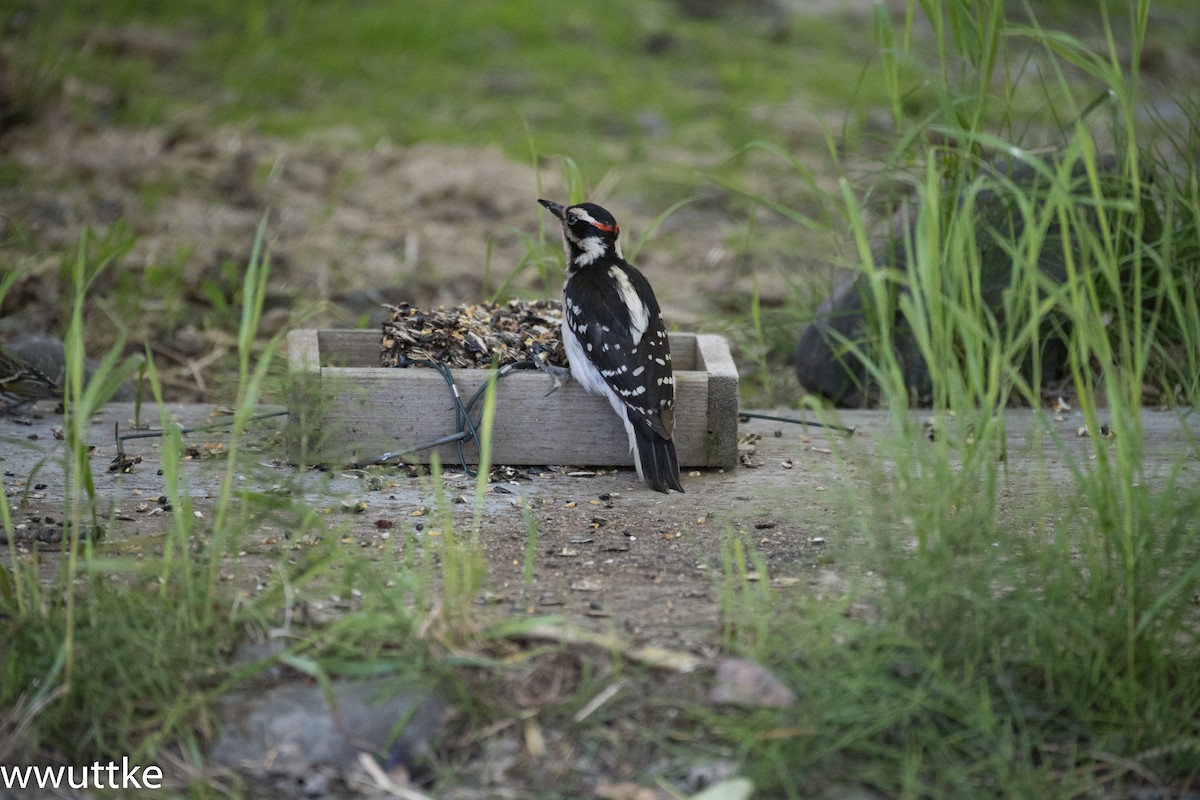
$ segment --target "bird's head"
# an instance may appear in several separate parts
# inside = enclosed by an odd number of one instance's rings
[[[539,199],[539,203],[557,217],[562,223],[569,268],[583,267],[610,256],[622,257],[618,240],[619,226],[610,212],[600,206],[590,203],[583,203],[566,207],[545,199]]]

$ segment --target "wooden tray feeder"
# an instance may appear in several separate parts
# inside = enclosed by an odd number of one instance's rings
[[[422,367],[390,368],[380,367],[380,333],[372,330],[303,330],[290,331],[287,342],[290,371],[311,389],[318,383],[320,402],[308,404],[306,459],[309,463],[364,463],[383,453],[403,451],[456,431],[455,414],[450,388],[437,370]],[[632,465],[626,431],[608,403],[571,381],[547,397],[552,380],[538,370],[514,370],[497,382],[492,461],[500,465]],[[731,467],[737,463],[738,374],[723,336],[699,334],[670,334],[677,397],[674,439],[682,467]],[[464,402],[489,380],[491,369],[451,369]],[[443,464],[458,464],[458,450],[452,444],[408,454],[404,461],[427,464],[435,451]],[[470,440],[462,447],[468,463],[477,463],[478,453]],[[301,422],[298,403],[290,408],[293,422]],[[293,427],[302,436],[305,424]]]

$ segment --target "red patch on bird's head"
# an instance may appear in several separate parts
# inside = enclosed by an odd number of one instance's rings
[[[615,239],[619,234],[619,228],[613,215],[605,209],[597,205],[584,202],[568,209],[568,214],[576,219],[585,223],[590,227],[605,234],[609,234]]]

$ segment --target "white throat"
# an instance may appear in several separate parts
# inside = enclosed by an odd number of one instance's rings
[[[601,237],[591,236],[575,241],[573,249],[575,253],[572,263],[572,267],[586,267],[608,254],[608,249]],[[614,243],[614,249],[616,257],[623,259],[619,241]]]

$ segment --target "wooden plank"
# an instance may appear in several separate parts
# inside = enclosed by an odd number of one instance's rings
[[[321,366],[356,367],[381,367],[381,333],[376,330],[323,330],[318,333],[322,358]]]
[[[669,342],[672,358],[672,366],[675,371],[691,371],[703,369],[698,365],[697,335],[677,333],[668,335]]]
[[[319,372],[322,356],[318,332],[310,329],[296,329],[288,332],[287,342],[289,366],[291,370],[312,373]]]
[[[378,368],[323,369],[323,379],[335,392],[324,426],[325,442],[317,447],[323,458],[345,463],[366,460],[385,452],[407,449],[457,431],[451,391],[441,376],[433,370],[415,368],[404,371],[403,380],[395,380],[397,371]],[[605,399],[585,393],[578,384],[569,383],[547,397],[551,382],[545,375],[523,373],[510,373],[497,384],[497,412],[493,432],[494,461],[501,464],[543,464],[630,465],[631,461],[625,429]],[[678,373],[681,390],[675,437],[681,464],[704,465],[707,452],[706,434],[707,378],[700,373]],[[454,376],[465,403],[487,381],[487,370],[455,370]],[[451,445],[414,454],[408,460],[426,464],[434,451],[444,462],[457,463],[457,449]],[[475,463],[477,456],[473,443],[464,447],[468,463]]]
[[[307,460],[328,463],[350,463],[408,449],[456,431],[452,392],[438,372],[426,368],[394,369],[378,367],[379,335],[376,331],[320,331],[318,335],[321,391],[319,424],[310,426]],[[493,433],[494,462],[510,464],[632,465],[624,426],[605,400],[588,394],[572,381],[547,397],[551,379],[537,371],[517,371],[501,379],[497,388],[497,415]],[[734,383],[732,413],[727,407],[729,374],[719,374],[716,386],[726,393],[715,402],[711,398],[713,376],[704,371],[678,368],[696,366],[701,357],[726,370],[727,348],[722,338],[672,335],[671,346],[676,366],[677,396],[675,440],[681,466],[727,465],[736,462],[736,370],[731,372]],[[451,370],[465,404],[487,381],[490,370]],[[458,450],[452,445],[413,454],[408,460],[426,463],[435,451],[444,463],[458,463]],[[311,337],[289,337],[289,358],[293,358],[292,343],[297,343],[296,358],[310,358]],[[716,426],[710,418],[714,407],[730,414],[730,420]],[[478,459],[472,442],[463,446],[469,464]],[[732,426],[732,456],[727,453]]]
[[[738,412],[739,398],[737,368],[729,352],[728,346],[723,337],[709,334],[700,334],[694,337],[695,349],[694,369],[708,376],[706,431],[706,457],[704,463],[710,466],[734,467],[737,463]]]

